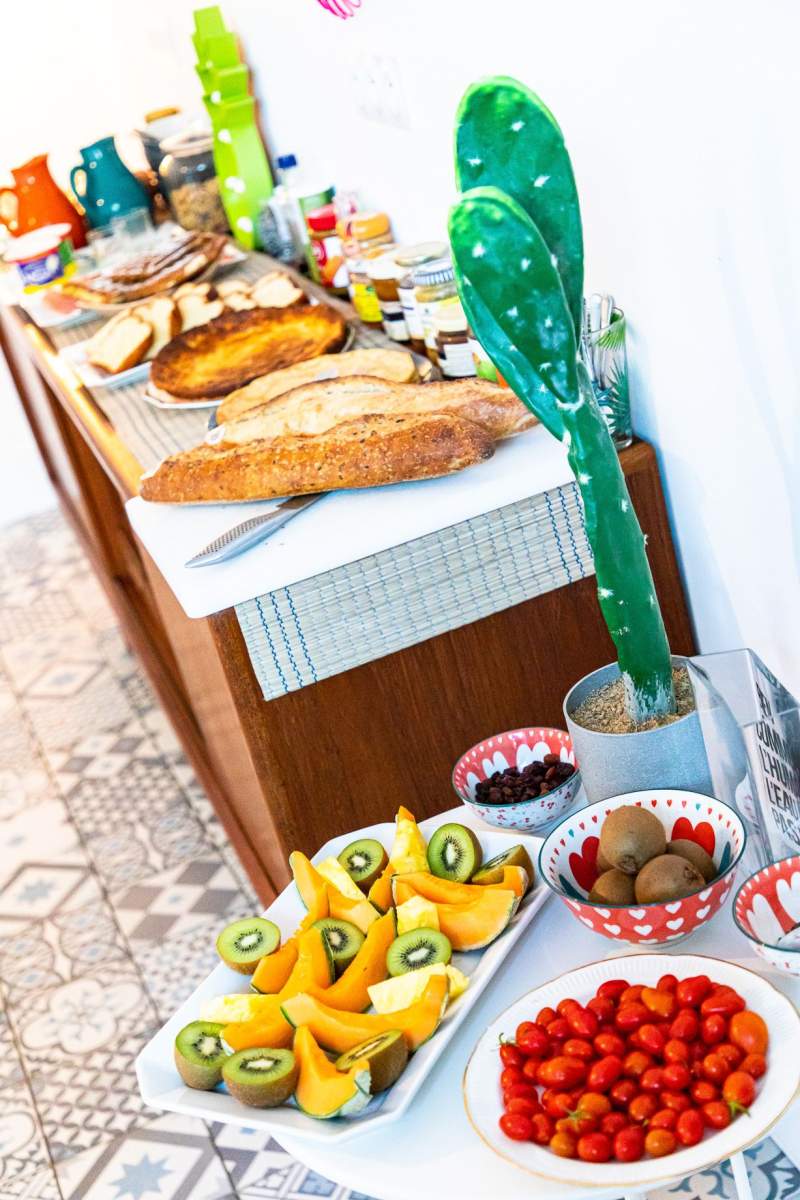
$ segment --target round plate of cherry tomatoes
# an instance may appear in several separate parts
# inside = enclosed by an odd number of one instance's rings
[[[755,972],[728,962],[697,955],[640,954],[609,959],[573,970],[521,997],[489,1026],[475,1047],[464,1074],[464,1100],[468,1118],[481,1139],[501,1157],[534,1174],[574,1186],[630,1188],[678,1179],[724,1159],[760,1140],[792,1102],[800,1086],[800,1016],[791,1001]]]

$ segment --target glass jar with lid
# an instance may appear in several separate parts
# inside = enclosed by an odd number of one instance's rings
[[[416,269],[413,276],[416,301],[419,305],[422,321],[425,352],[435,365],[439,365],[435,320],[436,313],[441,304],[457,296],[457,291],[452,263],[449,257],[443,257],[423,264]]]
[[[439,303],[433,317],[438,362],[442,375],[446,378],[463,378],[475,376],[476,370],[473,358],[468,321],[458,296],[454,296]]]
[[[343,253],[342,242],[336,230],[337,220],[335,208],[332,203],[310,211],[305,215],[319,282],[331,292],[338,295],[346,295],[348,288],[348,272]]]
[[[447,244],[440,241],[432,241],[408,246],[402,246],[394,252],[394,259],[398,269],[397,290],[408,334],[409,346],[418,353],[425,355],[426,351],[421,309],[416,297],[413,272],[424,264],[447,257]]]
[[[389,216],[382,212],[357,211],[339,221],[339,229],[350,278],[349,289],[351,300],[360,319],[367,324],[378,325],[383,323],[379,300],[367,268],[367,261],[384,252],[393,244]]]
[[[174,219],[185,229],[224,233],[229,229],[227,218],[222,204],[213,156],[213,140],[212,133],[203,130],[189,132],[164,139],[160,146],[165,155],[159,167],[159,175]]]
[[[385,251],[367,259],[367,269],[378,299],[381,311],[384,330],[388,337],[397,342],[408,343],[409,335],[398,290],[398,283],[401,271],[396,262],[393,251],[386,252]]]

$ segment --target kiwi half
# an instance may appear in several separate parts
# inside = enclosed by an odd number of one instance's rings
[[[216,947],[221,959],[234,970],[242,974],[253,975],[260,959],[274,951],[280,943],[281,934],[277,925],[265,918],[254,917],[235,921],[224,928],[217,938]]]
[[[212,1022],[196,1021],[187,1025],[177,1034],[174,1045],[174,1058],[177,1069],[183,1081],[188,1087],[198,1090],[213,1090],[222,1079],[222,1069],[227,1057],[221,1038],[224,1025]]]
[[[717,876],[717,868],[711,856],[698,844],[688,839],[676,839],[667,844],[667,854],[677,855],[687,860],[695,866],[703,876],[706,882],[710,882]]]
[[[242,1103],[254,1107],[264,1108],[275,1107],[287,1101],[294,1092],[300,1069],[292,1051],[284,1049],[250,1048],[239,1052],[227,1058],[223,1066],[222,1076],[230,1094]]]
[[[368,1059],[370,1068],[370,1093],[374,1094],[388,1089],[401,1075],[408,1061],[408,1049],[403,1033],[397,1030],[391,1030],[373,1037],[341,1055],[336,1061],[337,1070],[347,1072],[357,1060]]]
[[[374,839],[366,838],[351,842],[338,856],[338,861],[358,886],[366,892],[382,872],[388,861],[388,855],[381,843]]]
[[[337,973],[343,971],[355,957],[364,941],[364,934],[354,925],[346,920],[328,917],[320,919],[314,923],[314,927],[321,931],[326,942]]]
[[[510,866],[520,866],[528,873],[529,887],[533,885],[535,877],[533,864],[527,851],[523,845],[518,844],[496,855],[476,871],[472,878],[471,882],[477,885],[489,885],[503,882],[503,868]]]
[[[588,899],[591,903],[618,905],[625,905],[635,903],[635,882],[634,877],[616,869],[610,869],[599,876],[589,894]]]
[[[461,824],[449,823],[438,828],[429,841],[427,852],[427,860],[431,872],[438,877],[449,880],[463,883],[468,882],[482,864],[482,849],[474,832]]]
[[[637,875],[635,883],[635,896],[638,903],[666,902],[683,898],[703,888],[706,881],[698,869],[689,861],[675,854],[662,854],[650,860]]]
[[[387,968],[391,976],[397,976],[438,963],[447,964],[451,959],[452,947],[448,938],[438,930],[423,928],[410,931],[401,935],[392,942],[387,953]]]
[[[629,875],[635,875],[652,858],[666,853],[666,836],[660,820],[652,813],[638,806],[627,805],[614,810],[605,818],[600,833],[599,850],[605,862]]]

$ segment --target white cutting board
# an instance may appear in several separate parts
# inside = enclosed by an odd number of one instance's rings
[[[215,505],[171,505],[148,503],[136,497],[125,505],[131,525],[167,581],[188,617],[200,618],[261,595],[323,573],[567,483],[573,479],[563,446],[540,425],[499,445],[492,460],[445,478],[330,494],[292,520],[268,541],[225,563],[190,570],[183,565],[210,542],[240,522],[274,508],[276,501]]]

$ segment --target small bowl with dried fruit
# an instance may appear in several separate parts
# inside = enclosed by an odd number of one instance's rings
[[[502,828],[532,831],[551,824],[565,813],[573,803],[580,787],[580,772],[576,764],[571,736],[566,731],[547,727],[528,727],[497,734],[474,745],[459,758],[453,770],[452,783],[458,797],[488,824]]]

